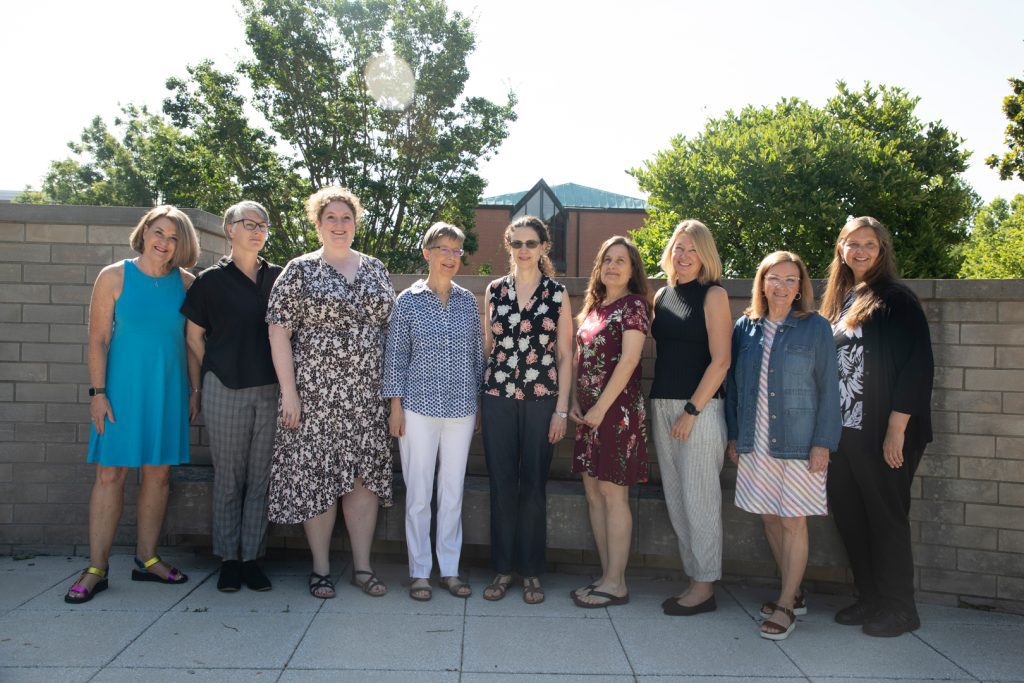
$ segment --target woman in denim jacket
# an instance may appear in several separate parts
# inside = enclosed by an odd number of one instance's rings
[[[727,454],[737,466],[736,506],[762,516],[767,539],[783,579],[779,598],[760,607],[765,620],[760,629],[761,637],[782,641],[793,631],[797,614],[806,614],[806,603],[799,591],[808,556],[807,515],[827,515],[826,476],[830,450],[837,448],[841,431],[837,365],[831,329],[826,320],[812,311],[813,295],[808,272],[799,255],[778,250],[763,259],[755,276],[750,306],[736,323],[732,334],[732,364],[727,377],[726,416],[728,437]]]

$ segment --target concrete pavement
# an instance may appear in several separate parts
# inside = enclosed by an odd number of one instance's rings
[[[263,563],[275,587],[267,593],[216,591],[216,558],[186,554],[165,554],[191,576],[188,584],[173,586],[130,581],[131,556],[118,554],[111,559],[110,589],[83,606],[66,605],[61,597],[87,561],[68,557],[0,558],[0,681],[474,681],[697,681],[727,683],[755,678],[773,681],[957,680],[974,681],[1024,681],[1024,616],[921,604],[922,629],[895,639],[875,639],[834,623],[831,614],[849,598],[810,594],[808,611],[788,640],[776,644],[758,637],[756,611],[762,601],[776,597],[769,588],[728,583],[718,586],[716,613],[687,618],[663,616],[659,602],[680,588],[678,582],[648,577],[631,579],[631,602],[625,606],[591,610],[578,609],[568,598],[568,590],[587,583],[587,577],[551,573],[545,577],[546,602],[536,606],[524,605],[517,587],[501,602],[486,602],[480,595],[491,574],[475,567],[468,575],[475,594],[465,601],[435,587],[433,600],[422,604],[407,597],[405,564],[390,562],[376,566],[391,591],[382,598],[371,598],[348,584],[348,557],[338,557],[333,567],[339,594],[335,600],[316,600],[306,593],[307,561],[294,559]]]

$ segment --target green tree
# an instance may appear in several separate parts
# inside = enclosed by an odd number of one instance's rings
[[[336,183],[350,188],[362,198],[366,211],[356,246],[382,258],[394,270],[409,270],[422,265],[415,246],[426,225],[437,220],[447,220],[472,229],[473,211],[485,185],[477,172],[479,160],[493,154],[508,134],[507,125],[515,118],[512,92],[504,104],[462,94],[469,74],[465,61],[476,44],[469,19],[457,12],[449,14],[443,0],[424,0],[414,3],[398,0],[242,0],[247,39],[255,58],[241,67],[253,85],[256,106],[277,133],[296,149],[313,188]],[[392,53],[406,62],[415,79],[415,92],[405,108],[391,109],[372,97],[363,74],[374,55]],[[466,249],[475,250],[475,236],[470,231]]]
[[[891,228],[902,272],[909,277],[954,277],[960,264],[951,246],[961,243],[978,198],[962,178],[970,153],[961,149],[962,139],[939,122],[923,123],[914,114],[918,100],[899,88],[866,84],[861,91],[853,91],[840,81],[837,93],[821,109],[799,99],[784,99],[773,107],[748,107],[708,121],[703,131],[691,139],[680,135],[641,168],[631,170],[653,207],[649,221],[634,235],[649,267],[654,267],[673,228],[680,218],[695,217],[707,223],[714,233],[728,275],[751,276],[762,257],[775,249],[790,249],[800,253],[816,276],[823,275],[831,259],[836,233],[850,215],[873,215]]]
[[[980,279],[1024,278],[1024,194],[1017,194],[1010,203],[1001,198],[997,198],[987,205],[981,208],[975,218],[970,236],[963,249],[964,257],[959,276],[963,278]]]
[[[457,12],[449,13],[443,0],[242,0],[242,17],[253,59],[238,66],[237,74],[218,71],[208,61],[189,68],[186,78],[170,78],[162,116],[128,106],[110,128],[98,117],[83,133],[82,142],[70,144],[76,158],[53,162],[41,190],[50,200],[68,203],[147,205],[162,201],[219,212],[242,197],[258,200],[269,209],[274,226],[267,250],[278,261],[310,249],[315,242],[301,203],[311,191],[332,183],[347,186],[360,196],[366,209],[355,246],[383,259],[395,273],[423,267],[415,246],[428,223],[443,219],[467,228],[467,250],[474,250],[473,211],[485,185],[478,173],[479,160],[495,154],[515,116],[512,92],[504,104],[465,95],[466,59],[475,46],[470,20]],[[405,62],[416,87],[407,103],[373,96],[363,73],[380,54],[393,54]],[[274,133],[253,124],[246,112],[254,104]],[[40,195],[26,192],[23,201],[37,201]],[[252,90],[252,102],[239,93]]]
[[[1003,99],[1003,110],[1009,123],[1005,131],[1005,140],[1009,149],[1001,156],[994,154],[986,158],[986,163],[989,167],[998,169],[1000,178],[1004,180],[1010,179],[1015,175],[1024,181],[1024,79],[1008,78],[1012,93]]]

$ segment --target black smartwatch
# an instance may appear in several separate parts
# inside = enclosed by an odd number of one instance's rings
[[[98,395],[105,395],[105,388],[101,387],[102,388],[96,388],[90,387],[87,394],[91,397]]]
[[[684,411],[688,414],[694,416],[698,416],[701,411],[697,409],[695,405],[688,400],[684,406]]]

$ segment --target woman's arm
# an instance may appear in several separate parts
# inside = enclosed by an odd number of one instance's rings
[[[897,375],[893,384],[893,394],[891,398],[891,409],[883,442],[883,456],[889,467],[898,468],[903,465],[903,449],[906,428],[911,416],[926,414],[931,408],[931,399],[934,377],[934,360],[927,320],[921,307],[911,293],[900,288],[888,295],[886,303],[888,311],[879,323],[887,327],[884,343],[891,343]]]
[[[399,438],[405,435],[405,419],[401,399],[406,393],[406,385],[412,353],[412,345],[411,322],[406,314],[407,297],[400,296],[393,310],[389,324],[386,342],[382,393],[384,398],[390,399],[389,432],[391,436]]]
[[[123,265],[119,263],[104,268],[97,278],[91,295],[88,340],[88,364],[91,388],[106,389],[107,356],[112,335],[114,307],[123,287]],[[103,434],[105,430],[105,418],[113,423],[115,419],[106,394],[95,394],[90,399],[90,414],[91,420],[98,434]]]
[[[290,341],[292,334],[291,330],[276,324],[269,324],[268,332],[272,358],[281,391],[282,405],[281,426],[292,430],[298,427],[301,413],[301,405],[297,390],[294,369],[293,349]]]
[[[185,332],[187,348],[187,363],[190,386],[191,386],[189,405],[190,420],[195,421],[199,416],[201,409],[201,388],[202,384],[201,373],[202,362],[205,355],[205,336],[206,330],[189,320],[186,324]]]
[[[573,338],[574,334],[571,307],[568,291],[563,289],[563,299],[560,305],[559,317],[556,330],[556,356],[558,383],[558,395],[555,411],[550,421],[548,437],[549,443],[554,444],[564,438],[567,427],[567,418],[561,417],[557,413],[568,413],[572,395],[573,381]]]
[[[704,304],[704,312],[711,360],[689,401],[701,412],[722,385],[731,364],[731,313],[727,294],[723,287],[713,286],[706,293]],[[684,411],[677,418],[673,424],[671,432],[674,438],[684,440],[688,438],[697,417]]]
[[[644,332],[634,329],[628,329],[623,332],[622,351],[620,358],[600,395],[594,405],[583,417],[583,422],[593,429],[597,429],[602,422],[608,409],[626,386],[634,370],[640,362],[646,337]]]

